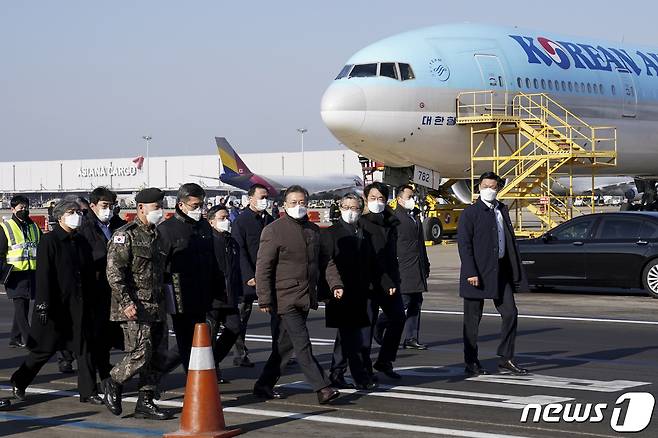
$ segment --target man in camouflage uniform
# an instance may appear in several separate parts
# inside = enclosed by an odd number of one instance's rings
[[[135,408],[135,417],[160,420],[172,418],[171,413],[161,410],[152,400],[161,374],[158,365],[166,361],[168,339],[165,312],[165,299],[163,289],[164,256],[158,251],[156,242],[157,236],[155,227],[162,219],[162,200],[165,194],[155,187],[140,191],[136,196],[137,215],[134,221],[119,228],[108,244],[107,267],[107,278],[112,291],[111,311],[110,320],[120,322],[123,330],[126,356],[110,370],[110,377],[103,381],[105,406],[115,415],[120,415],[122,411],[121,401],[122,385],[136,374],[140,374],[138,403]]]

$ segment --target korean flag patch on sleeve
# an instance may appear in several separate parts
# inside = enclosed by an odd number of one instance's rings
[[[118,244],[125,244],[125,235],[115,235],[113,238],[113,243]]]

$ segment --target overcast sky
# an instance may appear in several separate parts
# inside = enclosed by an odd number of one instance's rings
[[[323,91],[353,52],[383,37],[424,26],[465,21],[510,25],[658,46],[657,8],[649,1],[602,2],[598,1],[471,1],[467,2],[379,0],[375,1],[162,1],[1,1],[0,5],[0,161],[135,156],[146,153],[142,135],[152,135],[151,155],[215,154],[213,136],[224,136],[243,152],[298,150],[300,142],[296,128],[307,127],[306,149],[332,149],[340,146],[321,122],[319,107]]]

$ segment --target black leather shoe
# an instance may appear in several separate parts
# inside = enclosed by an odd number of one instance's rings
[[[528,370],[520,367],[510,359],[508,360],[499,362],[498,366],[499,370],[504,371],[509,371],[513,374],[518,375],[525,375],[530,374]]]
[[[251,368],[255,366],[250,360],[247,355],[243,357],[238,357],[234,358],[233,362],[234,366],[246,367]]]
[[[26,346],[26,344],[19,340],[20,341],[18,341],[13,340],[9,342],[9,347],[14,348],[25,348]]]
[[[331,386],[340,389],[354,389],[355,387],[354,385],[350,383],[345,380],[344,376],[340,375],[342,376],[331,376],[330,379],[332,383]]]
[[[112,414],[117,415],[121,415],[122,411],[121,399],[122,395],[122,386],[110,377],[104,380],[103,379],[104,401],[103,399],[105,405]]]
[[[376,389],[378,385],[374,382],[373,381],[370,381],[362,383],[357,383],[354,387],[359,390],[364,390],[368,391]]]
[[[67,374],[75,373],[74,372],[72,362],[66,361],[59,361],[58,365],[59,367],[60,372]]]
[[[219,384],[227,384],[231,382],[227,379],[223,378],[221,370],[218,368],[216,368],[216,372],[217,382]]]
[[[259,398],[272,400],[277,399],[281,399],[285,398],[285,396],[271,388],[266,387],[262,386],[254,386],[253,395]]]
[[[102,398],[97,394],[93,394],[88,397],[80,397],[79,400],[82,403],[88,403],[94,405],[103,405],[104,403],[103,398]]]
[[[392,364],[387,364],[375,363],[373,367],[384,374],[388,377],[392,379],[401,379],[402,376],[393,370]]]
[[[0,399],[0,409],[6,409],[10,407],[11,405],[11,403],[9,399],[3,398],[4,399]]]
[[[479,361],[475,361],[477,362],[470,363],[466,363],[465,368],[465,373],[470,376],[487,375],[491,373],[483,367]]]
[[[24,401],[26,400],[26,396],[25,389],[27,388],[20,388],[12,379],[11,383],[12,387],[12,393],[14,398],[20,401]]]
[[[427,345],[419,343],[416,339],[408,339],[410,340],[406,340],[403,344],[403,348],[406,349],[426,350],[428,349]]]
[[[138,400],[135,408],[134,417],[136,418],[154,420],[167,420],[173,418],[173,413],[167,410],[162,410],[153,402],[153,392],[149,391],[139,391]]]
[[[317,395],[319,404],[326,404],[340,396],[340,392],[336,389],[330,386],[323,388],[317,392]]]

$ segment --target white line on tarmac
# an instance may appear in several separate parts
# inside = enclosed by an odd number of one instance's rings
[[[228,413],[279,418],[289,418],[304,421],[356,426],[367,428],[372,428],[423,433],[438,435],[473,438],[525,438],[518,435],[495,434],[491,433],[425,426],[421,426],[408,424],[356,419],[340,417],[335,417],[294,412],[236,407],[228,407],[223,409],[224,413]],[[30,387],[25,392],[36,394],[48,394],[63,397],[80,397],[76,392]],[[180,401],[166,400],[157,402],[161,406],[182,408],[184,402]],[[131,403],[137,403],[137,397],[124,397],[123,401]],[[0,390],[12,390],[9,386],[1,385]]]

